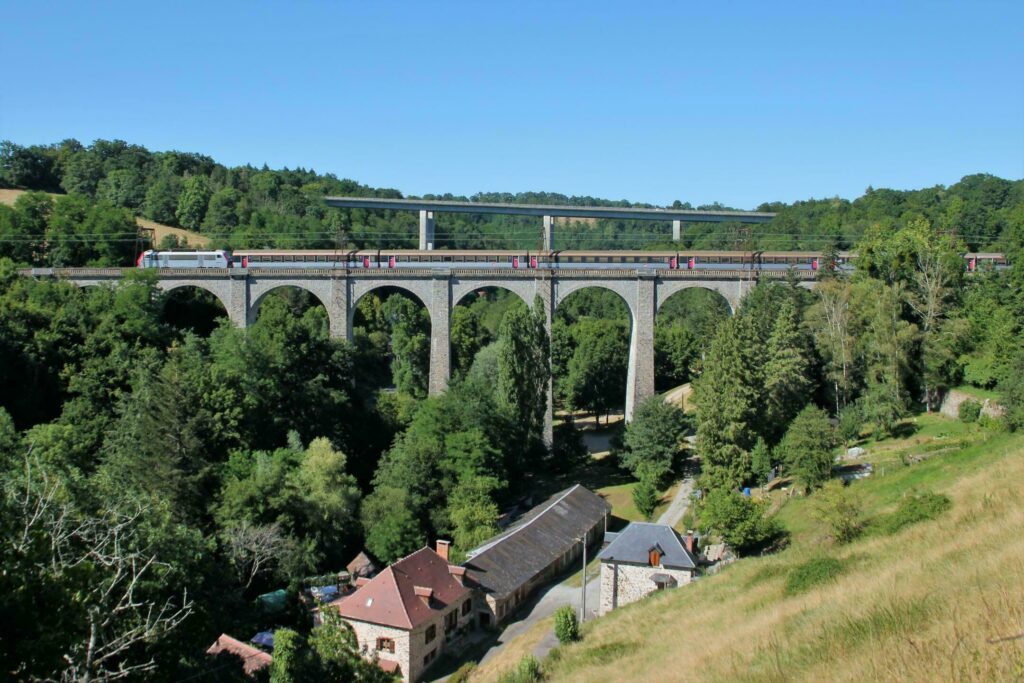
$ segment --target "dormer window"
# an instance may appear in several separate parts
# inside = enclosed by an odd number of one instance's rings
[[[649,565],[653,567],[660,566],[660,562],[662,553],[659,546],[655,546],[649,549]]]

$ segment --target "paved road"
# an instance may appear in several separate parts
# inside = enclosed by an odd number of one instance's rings
[[[673,499],[668,507],[657,520],[657,524],[663,524],[674,527],[682,518],[688,508],[691,498],[690,498],[694,485],[694,479],[691,477],[687,477],[680,484]]]
[[[564,605],[572,605],[578,612],[581,604],[581,587],[560,583],[540,591],[517,616],[515,621],[508,624],[501,633],[493,647],[481,658],[480,663],[484,663],[498,652],[502,646],[526,632],[541,620],[553,614],[555,610]],[[596,617],[600,594],[600,583],[592,569],[588,575],[587,594],[586,599],[588,620]],[[557,639],[552,640],[554,634],[549,634],[534,651],[535,656],[541,657],[557,643]],[[547,647],[542,652],[538,652],[546,643]]]

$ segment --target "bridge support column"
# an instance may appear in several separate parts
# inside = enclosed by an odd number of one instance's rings
[[[340,338],[346,340],[351,340],[352,333],[349,323],[349,290],[347,278],[332,279],[330,300],[327,302],[330,331],[331,338]]]
[[[543,249],[546,251],[550,251],[554,249],[554,218],[551,216],[543,216]]]
[[[450,316],[451,300],[450,275],[446,272],[434,272],[431,284],[431,300],[428,308],[431,319],[431,336],[428,393],[432,396],[441,394],[447,389],[450,373]]]
[[[553,378],[550,373],[551,367],[550,358],[554,300],[553,281],[549,278],[536,280],[537,293],[544,308],[545,318],[545,329],[548,338],[549,374],[546,392],[546,400],[542,436],[544,445],[550,449],[553,443]],[[535,302],[530,302],[531,307]]]
[[[435,238],[435,226],[434,211],[419,210],[419,250],[433,249]]]
[[[250,323],[250,316],[254,314],[254,310],[251,310],[249,298],[249,284],[247,276],[239,277],[231,276],[229,282],[229,294],[227,304],[228,317],[238,328],[246,328]]]
[[[655,290],[655,273],[638,272],[638,278],[630,341],[625,409],[625,421],[631,421],[636,406],[645,399],[654,394],[654,329],[656,309]]]
[[[681,241],[682,229],[682,220],[673,220],[673,227],[672,240],[676,242]]]

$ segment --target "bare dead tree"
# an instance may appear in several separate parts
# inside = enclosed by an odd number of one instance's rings
[[[138,529],[146,508],[136,505],[127,512],[107,508],[95,516],[84,515],[69,503],[60,483],[50,478],[43,469],[36,466],[30,453],[21,481],[9,483],[4,492],[8,509],[17,521],[15,527],[19,532],[11,541],[13,555],[52,582],[79,580],[82,575],[89,576],[88,582],[76,585],[76,601],[85,608],[84,637],[68,642],[63,657],[65,668],[54,674],[54,679],[70,682],[114,681],[143,674],[157,668],[154,659],[140,655],[144,648],[182,623],[192,613],[192,603],[185,590],[179,598],[155,599],[142,588],[143,583],[154,580],[157,568],[169,566],[149,551]]]
[[[240,582],[248,588],[257,576],[271,570],[286,551],[289,544],[278,523],[257,526],[245,521],[227,530],[223,535],[228,555],[237,572]]]

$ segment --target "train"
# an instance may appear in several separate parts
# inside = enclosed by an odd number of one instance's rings
[[[678,251],[580,251],[446,250],[365,249],[359,250],[262,250],[165,251],[147,250],[138,257],[137,266],[143,268],[289,268],[404,269],[408,268],[517,269],[742,270],[786,270],[790,269],[816,271],[824,266],[822,251],[716,251],[700,250]],[[1002,253],[971,252],[963,255],[966,269],[972,271],[988,268],[1001,269],[1009,264]],[[852,270],[856,252],[839,251],[831,267],[841,270]]]

